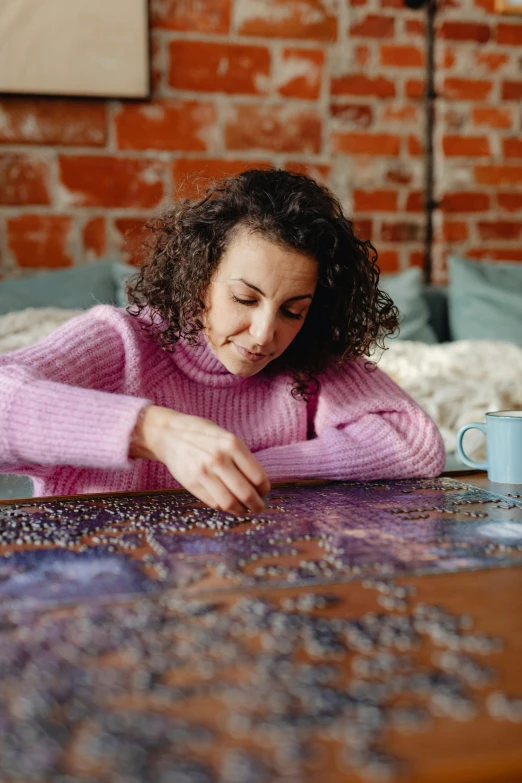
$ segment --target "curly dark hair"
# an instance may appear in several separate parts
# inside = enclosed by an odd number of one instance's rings
[[[375,249],[369,241],[362,241],[355,235],[352,222],[345,216],[339,202],[329,190],[308,176],[273,168],[266,170],[248,170],[212,184],[198,200],[183,199],[147,226],[151,229],[151,257],[127,286],[130,304],[127,311],[136,318],[148,307],[154,316],[142,327],[167,350],[175,350],[175,344],[181,337],[194,344],[203,327],[204,295],[221,258],[238,227],[244,227],[281,246],[291,248],[317,261],[319,266],[318,284],[304,324],[285,352],[261,372],[291,371],[296,382],[291,395],[305,399],[320,388],[319,376],[329,365],[372,353],[376,345],[383,347],[383,340],[398,328],[398,312],[388,295],[378,288],[380,273]]]

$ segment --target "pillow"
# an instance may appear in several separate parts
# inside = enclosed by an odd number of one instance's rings
[[[429,322],[430,313],[428,305],[423,295],[423,283],[421,270],[417,267],[412,267],[404,271],[396,274],[383,275],[380,280],[380,288],[390,296],[400,313],[400,334],[395,336],[391,339],[398,339],[416,341],[432,344],[437,342],[437,337]]]
[[[451,256],[448,260],[450,279],[448,293],[450,327],[454,340],[475,339],[484,339],[513,342],[522,347],[522,264],[514,262],[479,262],[455,256]]]
[[[111,271],[112,262],[107,259],[54,271],[41,272],[24,277],[0,281],[0,315],[30,307],[57,307],[67,309],[86,309],[99,303],[113,304],[115,300],[115,289]]]
[[[113,280],[115,287],[115,301],[117,306],[125,308],[128,304],[128,299],[126,291],[126,284],[129,278],[139,271],[137,267],[118,261],[114,261],[112,267]]]

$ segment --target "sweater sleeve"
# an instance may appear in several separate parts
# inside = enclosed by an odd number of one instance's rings
[[[139,362],[133,331],[126,321],[127,315],[107,306],[99,306],[68,322],[37,344],[0,356],[0,472],[39,473],[34,466],[68,466],[114,469],[130,468],[128,444],[140,410],[151,401],[136,394],[132,379],[135,374],[129,371],[129,362]]]
[[[445,460],[444,444],[435,423],[397,384],[378,368],[367,370],[362,359],[327,371],[322,377],[314,424],[315,436],[310,440],[265,449],[254,454],[273,480],[319,478],[345,480],[395,479],[415,477],[434,477],[442,471]]]

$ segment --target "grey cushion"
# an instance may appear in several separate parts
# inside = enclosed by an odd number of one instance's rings
[[[99,303],[115,304],[115,287],[112,270],[113,261],[107,259],[64,269],[43,272],[23,277],[0,282],[0,315],[30,307],[59,307],[69,309],[86,309]]]
[[[454,340],[476,339],[484,339],[514,342],[522,347],[522,265],[515,262],[482,262],[451,256],[449,260],[450,281],[448,291],[450,331]]]
[[[422,271],[416,267],[412,267],[402,272],[391,275],[385,275],[381,277],[380,286],[391,298],[400,311],[400,328],[399,339],[418,341],[429,343],[437,343],[437,336],[430,323],[430,311],[423,293]]]
[[[128,279],[138,272],[137,268],[122,262],[114,261],[112,268],[113,279],[115,287],[115,293],[116,303],[118,307],[126,307],[128,303],[128,299],[126,291],[126,286]]]

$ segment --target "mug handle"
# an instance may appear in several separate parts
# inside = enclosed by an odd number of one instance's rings
[[[486,470],[488,469],[488,462],[477,462],[472,460],[466,456],[463,450],[462,443],[463,437],[466,431],[473,428],[480,430],[486,436],[486,427],[485,423],[473,422],[460,428],[457,435],[456,448],[458,454],[461,460],[467,465],[475,469]]]

